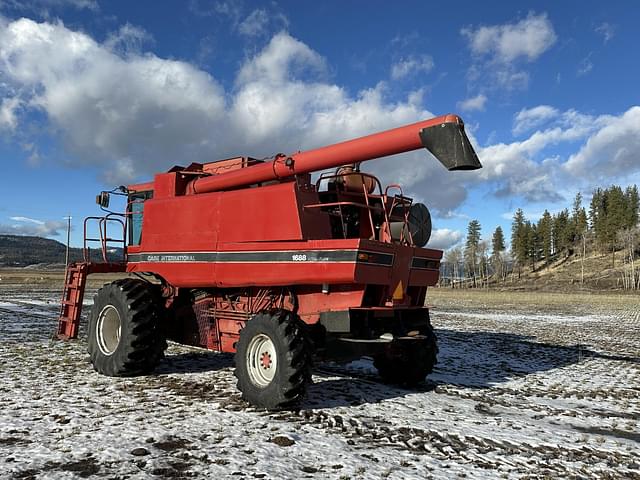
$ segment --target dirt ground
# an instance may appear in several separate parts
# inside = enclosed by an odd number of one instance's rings
[[[235,389],[232,356],[172,345],[155,375],[126,379],[106,378],[94,372],[87,360],[85,341],[60,342],[54,339],[60,287],[44,282],[12,284],[0,283],[0,416],[0,478],[330,478],[341,479],[416,478],[640,478],[640,302],[633,296],[430,290],[429,301],[440,344],[439,365],[419,389],[405,390],[380,383],[368,358],[345,366],[318,364],[307,398],[299,411],[270,413],[244,405]],[[85,311],[89,309],[93,292],[88,292]]]

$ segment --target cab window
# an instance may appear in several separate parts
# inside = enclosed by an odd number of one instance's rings
[[[128,206],[127,210],[128,214],[128,230],[129,245],[135,246],[140,245],[142,234],[144,202],[153,197],[153,191],[146,191],[144,192],[137,192],[129,194],[128,199]]]

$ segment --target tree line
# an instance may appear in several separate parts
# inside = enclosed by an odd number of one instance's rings
[[[595,190],[587,210],[583,205],[583,198],[580,193],[576,194],[571,207],[552,214],[546,209],[537,222],[527,219],[522,209],[516,209],[511,226],[511,250],[506,251],[504,231],[498,225],[491,237],[490,243],[481,237],[481,226],[478,220],[471,220],[468,225],[465,245],[448,251],[445,259],[450,271],[444,273],[445,277],[456,279],[465,285],[480,286],[497,279],[504,281],[509,273],[520,277],[525,267],[534,270],[547,267],[555,260],[579,255],[582,261],[581,283],[584,281],[584,257],[594,251],[611,254],[611,263],[615,266],[617,252],[622,251],[623,268],[622,273],[623,289],[640,289],[640,272],[635,266],[640,240],[639,215],[640,199],[637,186],[633,185],[626,188],[614,185],[605,189],[599,188]]]

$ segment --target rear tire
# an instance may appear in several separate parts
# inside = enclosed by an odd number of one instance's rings
[[[134,279],[122,279],[106,285],[100,289],[94,298],[94,303],[89,317],[88,340],[88,350],[93,367],[97,372],[110,376],[131,376],[145,374],[152,372],[164,356],[164,351],[167,346],[164,336],[161,332],[162,313],[159,290],[155,286],[143,281]]]
[[[413,387],[423,381],[427,375],[431,373],[437,361],[437,339],[431,326],[424,334],[425,339],[420,340],[416,339],[398,340],[383,354],[374,356],[374,364],[380,376],[386,383],[397,384],[402,386]]]
[[[285,310],[259,313],[249,320],[241,331],[235,354],[235,375],[237,379],[237,386],[244,400],[255,406],[268,409],[279,409],[293,406],[302,399],[311,380],[311,357],[310,346],[305,334],[302,323],[293,313]]]

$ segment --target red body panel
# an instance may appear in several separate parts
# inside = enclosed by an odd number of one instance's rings
[[[426,290],[437,282],[442,251],[415,247],[426,239],[431,220],[423,205],[414,205],[397,184],[385,191],[375,177],[359,172],[359,162],[426,147],[448,170],[476,169],[481,166],[466,135],[463,122],[456,114],[443,116],[325,147],[289,155],[278,154],[268,162],[245,157],[179,167],[155,175],[152,182],[139,183],[120,190],[129,194],[125,223],[120,221],[130,242],[126,249],[126,272],[152,274],[161,284],[153,289],[162,295],[166,315],[162,315],[162,332],[171,340],[233,353],[242,327],[259,312],[289,311],[310,325],[305,330],[319,346],[328,338],[370,342],[375,347],[387,332],[400,338],[425,334],[430,331],[428,311],[424,306]],[[70,337],[77,334],[84,283],[72,275],[67,279],[60,331]],[[313,185],[309,173],[342,166],[335,174],[325,174]],[[99,234],[105,261],[108,237],[106,229]]]

